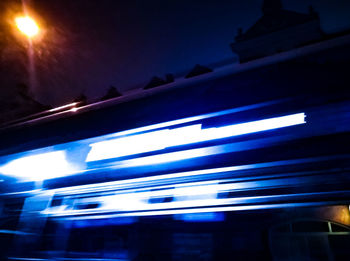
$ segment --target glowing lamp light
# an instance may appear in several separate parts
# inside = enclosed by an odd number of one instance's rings
[[[25,35],[30,38],[38,34],[39,32],[39,27],[35,21],[31,18],[28,16],[24,16],[26,17],[17,17],[15,20],[16,25],[19,30]]]

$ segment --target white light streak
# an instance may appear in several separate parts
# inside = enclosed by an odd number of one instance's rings
[[[305,123],[305,113],[298,113],[290,115],[255,121],[215,128],[202,129],[200,124],[193,125],[174,129],[168,129],[130,136],[109,140],[93,143],[90,145],[92,148],[87,158],[87,162],[95,161],[148,152],[160,150],[171,147],[213,140],[247,134],[270,130],[297,125]],[[153,164],[170,161],[170,159],[161,159],[157,158]],[[178,154],[179,159],[188,157],[186,155]],[[156,158],[149,158],[150,161]],[[175,160],[179,160],[175,155]]]
[[[52,151],[54,152],[49,152],[35,155],[22,157],[11,161],[1,167],[0,168],[0,172],[6,175],[13,176],[19,178],[23,180],[36,181],[57,177],[63,176],[74,172],[74,168],[66,161],[65,151]]]
[[[63,110],[68,108],[75,107],[78,103],[76,102],[75,102],[61,106],[50,109],[49,111],[52,112]]]

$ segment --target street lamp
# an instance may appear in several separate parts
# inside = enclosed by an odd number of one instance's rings
[[[15,22],[18,29],[25,35],[29,38],[31,38],[38,34],[39,32],[39,27],[37,24],[31,17],[27,16],[21,16],[23,17],[19,17],[15,18]]]
[[[34,89],[36,85],[36,79],[35,66],[34,59],[35,59],[33,43],[33,38],[39,34],[40,29],[38,25],[35,21],[34,19],[27,15],[22,15],[24,16],[19,16],[14,19],[16,26],[20,32],[26,36],[28,43],[27,47],[28,59],[28,69],[29,85],[31,89]]]

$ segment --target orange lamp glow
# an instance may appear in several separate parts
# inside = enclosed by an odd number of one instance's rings
[[[27,16],[22,16],[24,17],[19,17],[15,18],[16,25],[19,30],[25,35],[30,38],[33,37],[39,33],[39,27],[37,24],[31,17]]]

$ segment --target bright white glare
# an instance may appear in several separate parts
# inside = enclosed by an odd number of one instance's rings
[[[77,102],[75,102],[61,106],[53,108],[48,111],[53,112],[69,108],[74,107],[77,105]]]
[[[24,16],[26,17],[17,17],[15,20],[17,28],[24,34],[28,37],[30,38],[38,34],[39,32],[39,28],[35,21],[31,18],[28,16]]]
[[[130,136],[109,140],[93,143],[90,145],[92,148],[86,160],[88,162],[114,158],[141,153],[154,151],[176,146],[224,138],[253,133],[301,124],[305,124],[305,113],[299,113],[290,115],[249,122],[245,123],[231,125],[215,128],[202,129],[201,123],[194,125],[172,129],[168,129]],[[157,164],[161,162],[153,162]]]
[[[87,162],[105,159],[113,158],[142,153],[164,149],[169,146],[174,146],[178,144],[185,144],[196,138],[201,129],[201,124],[178,128],[171,130],[168,129],[130,136],[95,143],[91,144],[92,148],[87,158]],[[170,136],[171,140],[168,140]]]
[[[216,199],[222,185],[214,184],[214,185],[186,186],[187,187],[179,186],[181,187],[175,189],[174,194],[174,199],[179,202],[197,200],[212,200]]]
[[[64,151],[56,151],[52,152],[44,153],[31,156],[22,157],[11,161],[0,168],[0,172],[6,175],[13,176],[24,180],[37,181],[58,177],[66,175],[74,172],[74,168],[67,162],[66,157]]]
[[[261,103],[250,105],[240,107],[221,111],[217,112],[209,113],[197,116],[193,116],[191,117],[164,122],[146,126],[128,130],[123,131],[103,136],[105,139],[115,137],[113,138],[144,132],[162,128],[178,125],[201,120],[216,117],[227,115],[244,111],[251,110],[279,103],[282,101],[278,100],[276,101],[272,101]]]

